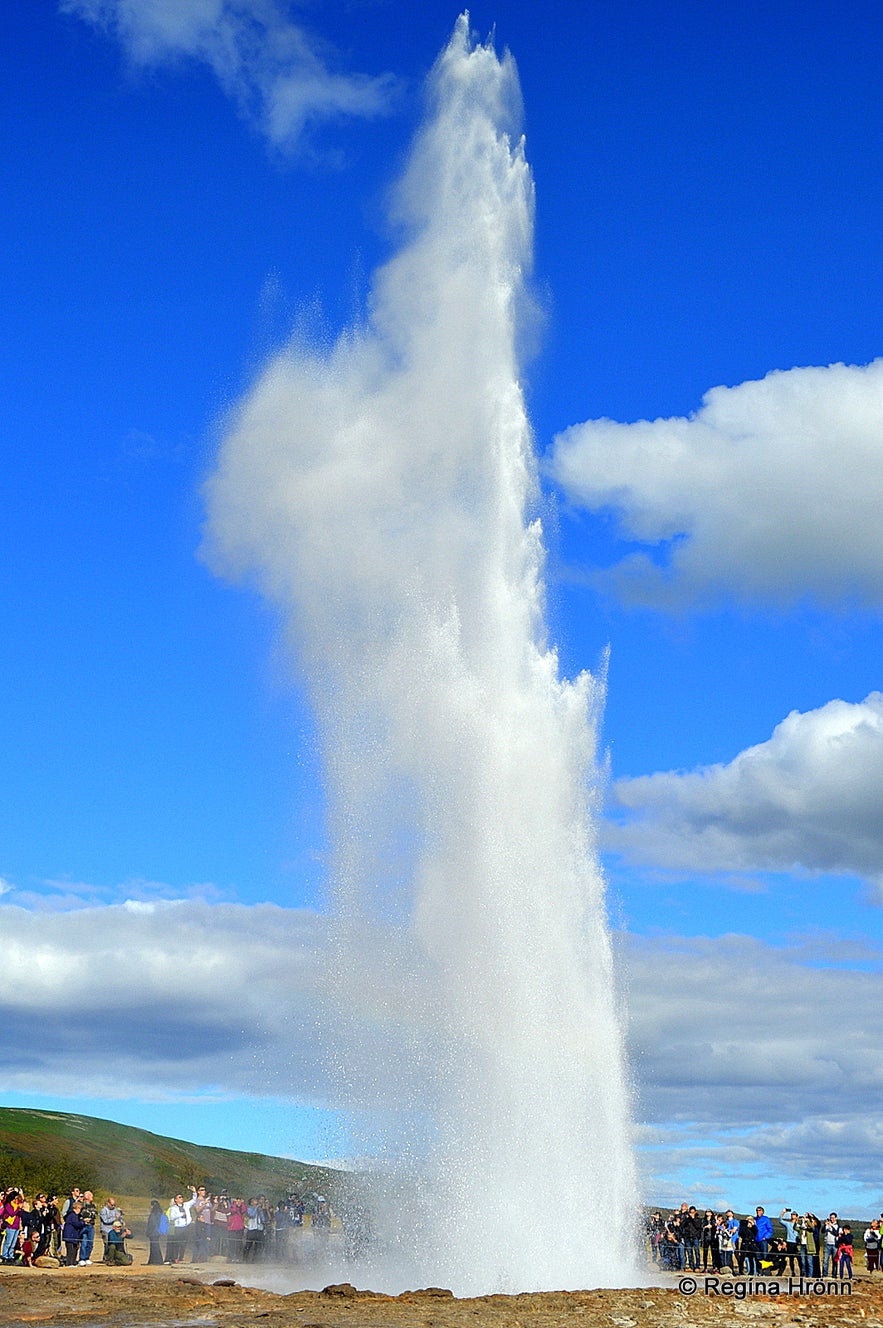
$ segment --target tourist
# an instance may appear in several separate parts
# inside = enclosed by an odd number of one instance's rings
[[[699,1215],[695,1206],[690,1206],[686,1214],[682,1214],[680,1220],[680,1230],[684,1253],[684,1262],[681,1267],[688,1267],[693,1271],[697,1271],[699,1266],[699,1253],[703,1227],[703,1220]]]
[[[62,1226],[57,1194],[51,1192],[47,1197],[47,1216],[50,1227],[50,1240],[48,1253],[57,1258],[61,1259],[61,1232]]]
[[[669,1268],[679,1270],[684,1267],[684,1249],[680,1231],[681,1225],[680,1214],[676,1211],[671,1213],[665,1222],[665,1234],[664,1255],[665,1263]]]
[[[759,1206],[756,1208],[755,1227],[755,1236],[758,1252],[761,1256],[767,1252],[773,1235],[773,1228],[771,1219],[766,1215],[763,1207]]]
[[[125,1247],[125,1238],[132,1234],[118,1218],[113,1224],[108,1234],[105,1261],[108,1265],[121,1266],[127,1266],[132,1264],[134,1258],[127,1251]]]
[[[718,1253],[718,1262],[717,1267],[718,1271],[725,1269],[733,1272],[734,1235],[725,1216],[716,1219],[716,1246]],[[738,1231],[738,1224],[735,1224],[735,1230]]]
[[[824,1224],[822,1233],[823,1263],[821,1274],[822,1278],[827,1278],[830,1267],[831,1274],[836,1276],[836,1256],[838,1238],[840,1231],[839,1221],[836,1212],[832,1212]]]
[[[19,1248],[21,1259],[21,1266],[26,1267],[32,1267],[36,1243],[30,1231],[23,1227],[19,1244]]]
[[[851,1230],[848,1223],[844,1223],[839,1229],[837,1239],[837,1266],[840,1279],[851,1280],[853,1275],[853,1243]]]
[[[149,1243],[149,1250],[148,1265],[163,1264],[164,1260],[160,1241],[162,1236],[168,1233],[169,1227],[169,1221],[158,1200],[152,1198],[146,1226],[146,1236]]]
[[[192,1228],[193,1242],[191,1258],[191,1262],[198,1263],[206,1261],[210,1255],[211,1249],[212,1222],[213,1212],[211,1198],[207,1194],[205,1186],[198,1186],[192,1210]]]
[[[191,1185],[192,1198],[185,1202],[181,1193],[177,1194],[170,1205],[168,1212],[170,1226],[166,1254],[166,1262],[170,1264],[182,1263],[185,1255],[189,1228],[192,1222],[191,1210],[196,1200],[196,1188]]]
[[[287,1262],[289,1257],[289,1234],[292,1227],[292,1218],[289,1206],[285,1200],[280,1200],[276,1207],[273,1217],[274,1243],[273,1255],[276,1262]]]
[[[245,1225],[247,1218],[247,1205],[243,1197],[237,1197],[232,1200],[228,1217],[227,1232],[227,1262],[243,1262],[244,1252]]]
[[[679,1249],[676,1235],[671,1228],[669,1219],[667,1218],[660,1242],[660,1250],[661,1266],[670,1271],[677,1271],[679,1267]]]
[[[654,1263],[658,1263],[660,1259],[660,1247],[663,1231],[663,1223],[660,1212],[655,1211],[646,1220],[645,1230],[651,1257]]]
[[[64,1201],[61,1208],[60,1214],[62,1223],[63,1223],[74,1202],[81,1201],[82,1195],[80,1187],[74,1186]]]
[[[24,1193],[15,1186],[4,1193],[0,1207],[0,1224],[3,1234],[0,1250],[0,1260],[4,1264],[13,1264],[22,1224],[21,1213]]]
[[[881,1238],[883,1238],[879,1219],[874,1219],[864,1233],[863,1240],[866,1256],[866,1264],[869,1274],[880,1269],[880,1254]]]
[[[263,1249],[264,1227],[265,1218],[263,1208],[256,1197],[250,1197],[246,1206],[245,1229],[245,1235],[243,1251],[243,1261],[248,1262],[253,1261],[259,1257]]]
[[[123,1213],[117,1206],[113,1196],[109,1196],[100,1211],[99,1217],[100,1225],[100,1233],[106,1250],[107,1239],[114,1222],[118,1219],[123,1219]]]
[[[781,1212],[780,1219],[785,1229],[785,1236],[789,1266],[789,1271],[792,1275],[798,1270],[802,1271],[798,1247],[798,1237],[797,1226],[799,1219],[797,1212],[786,1207]]]
[[[262,1258],[269,1258],[272,1252],[272,1235],[274,1223],[274,1206],[265,1195],[259,1195],[258,1202],[263,1212],[263,1226],[264,1236],[262,1252]]]
[[[720,1268],[719,1246],[719,1235],[718,1220],[712,1210],[706,1208],[702,1222],[701,1232],[702,1248],[702,1270],[705,1272],[709,1271],[709,1264],[714,1272]]]
[[[81,1208],[81,1201],[77,1198],[69,1208],[64,1220],[62,1236],[66,1251],[66,1266],[77,1266],[79,1262],[79,1251],[85,1224],[80,1214]]]
[[[726,1224],[732,1240],[732,1246],[734,1253],[738,1246],[739,1226],[739,1220],[735,1216],[733,1210],[727,1209],[725,1216]]]
[[[221,1257],[227,1257],[227,1235],[230,1207],[229,1194],[223,1193],[213,1200],[212,1242],[211,1253]]]
[[[774,1237],[770,1244],[770,1248],[767,1253],[767,1257],[760,1265],[761,1271],[765,1271],[765,1266],[769,1264],[769,1270],[777,1277],[784,1275],[787,1258],[787,1240]]]
[[[758,1258],[758,1250],[756,1232],[756,1222],[754,1218],[746,1217],[739,1220],[738,1229],[737,1254],[738,1271],[741,1277],[746,1271],[750,1277],[759,1271]]]
[[[808,1275],[817,1278],[821,1278],[821,1260],[822,1226],[821,1219],[811,1212],[805,1215],[808,1223],[807,1236],[807,1246],[808,1258],[810,1266]]]
[[[330,1232],[332,1214],[330,1206],[324,1198],[320,1196],[317,1202],[317,1206],[312,1221],[312,1228],[319,1233],[327,1236]]]
[[[94,1244],[96,1222],[99,1218],[97,1206],[94,1201],[94,1196],[91,1190],[87,1189],[83,1192],[81,1204],[81,1217],[85,1224],[81,1241],[79,1263],[83,1265],[89,1265],[92,1261],[91,1257]]]
[[[21,1230],[19,1240],[19,1249],[21,1260],[21,1266],[29,1267],[33,1266],[33,1258],[38,1240],[38,1234],[40,1223],[40,1216],[25,1197],[22,1202],[21,1215]]]
[[[798,1217],[795,1227],[795,1236],[797,1244],[798,1258],[801,1274],[809,1277],[808,1266],[809,1251],[808,1246],[808,1229],[809,1225],[807,1215]]]
[[[36,1195],[30,1216],[30,1226],[31,1234],[35,1242],[34,1255],[35,1260],[47,1254],[49,1250],[53,1232],[53,1220],[50,1214],[48,1200],[45,1194],[41,1193]]]

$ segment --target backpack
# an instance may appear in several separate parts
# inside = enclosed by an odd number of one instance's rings
[[[167,1235],[170,1228],[170,1224],[168,1216],[166,1212],[162,1212],[159,1219],[157,1227],[157,1234],[161,1236]]]

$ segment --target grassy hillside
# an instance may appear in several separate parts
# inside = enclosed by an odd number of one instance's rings
[[[74,1184],[104,1195],[111,1193],[153,1196],[168,1200],[191,1183],[245,1197],[260,1193],[277,1199],[290,1191],[318,1191],[333,1199],[340,1186],[343,1173],[286,1159],[245,1152],[199,1146],[97,1118],[25,1109],[0,1108],[0,1185],[18,1184],[29,1194],[40,1190],[66,1194]]]

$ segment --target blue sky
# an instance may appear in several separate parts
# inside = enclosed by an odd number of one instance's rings
[[[603,741],[611,756],[606,863],[628,997],[648,1200],[879,1209],[883,1137],[869,1103],[879,1090],[883,756],[881,535],[881,282],[880,60],[872,6],[641,4],[535,5],[473,5],[472,26],[512,50],[521,77],[527,150],[537,189],[534,285],[542,317],[531,330],[524,379],[544,475],[550,629],[570,677],[611,649]],[[259,47],[237,66],[219,56],[226,4],[36,0],[1,15],[7,196],[2,215],[3,443],[0,926],[14,964],[3,1043],[5,1102],[81,1109],[205,1141],[313,1156],[340,1148],[310,1037],[259,1022],[280,998],[271,975],[299,964],[278,947],[282,932],[319,954],[326,847],[311,716],[289,677],[274,617],[254,592],[218,580],[201,557],[202,492],[223,417],[292,327],[324,344],[361,314],[373,270],[397,245],[386,202],[423,113],[422,84],[457,15],[436,2],[406,9],[383,0],[245,6],[287,55]],[[188,947],[210,946],[219,966],[194,1020],[189,1001],[166,1010],[165,950],[187,971]],[[109,1002],[126,1017],[129,1045],[103,1050],[93,1031]],[[40,1052],[49,1011],[63,1009],[70,1034]],[[297,120],[308,73],[325,109]]]

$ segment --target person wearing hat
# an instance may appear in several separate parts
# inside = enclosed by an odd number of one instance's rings
[[[132,1257],[125,1248],[125,1237],[131,1234],[120,1219],[116,1219],[108,1233],[105,1261],[109,1264],[122,1266],[129,1265],[133,1262]]]

